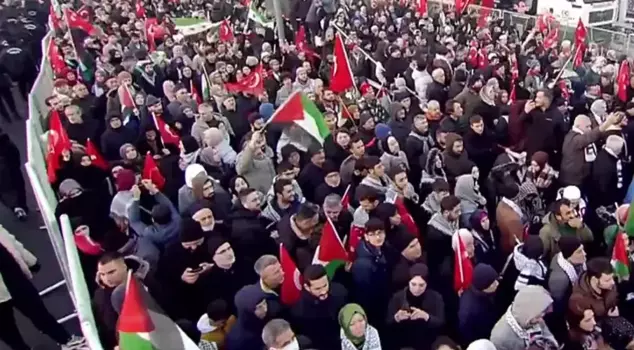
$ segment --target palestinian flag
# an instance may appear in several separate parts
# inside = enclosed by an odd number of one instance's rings
[[[343,243],[340,238],[335,227],[329,217],[327,220],[322,230],[322,234],[319,245],[316,250],[313,260],[313,264],[322,264],[325,268],[329,279],[332,279],[337,269],[344,265],[347,260],[348,262],[348,255]]]
[[[128,278],[124,300],[120,315],[118,321],[117,328],[119,335],[119,350],[156,350],[150,339],[150,333],[156,330],[140,292],[140,288],[136,279],[130,270],[128,274]]]
[[[257,10],[256,7],[255,1],[251,1],[249,8],[248,17],[248,19],[264,27],[266,27],[272,29],[274,28],[274,22],[272,19],[268,19],[266,15]]]
[[[146,290],[133,274],[129,271],[124,300],[118,320],[117,328],[119,336],[119,350],[161,350],[165,349],[184,350],[199,350],[198,346],[163,312]]]
[[[628,255],[627,246],[628,244],[627,239],[627,235],[622,233],[618,233],[615,240],[612,256],[612,264],[614,268],[614,273],[620,282],[621,281],[630,276]]]
[[[305,131],[312,136],[323,146],[325,139],[330,133],[323,116],[314,102],[298,91],[292,94],[274,113],[267,123],[295,123]]]

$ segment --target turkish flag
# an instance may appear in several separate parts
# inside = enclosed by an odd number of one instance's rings
[[[233,40],[234,39],[234,35],[230,24],[228,20],[224,19],[221,23],[219,29],[219,38],[221,42],[229,42]]]
[[[50,183],[55,183],[57,180],[57,176],[56,172],[61,168],[60,157],[64,151],[70,151],[72,145],[67,133],[62,125],[59,113],[57,110],[53,110],[50,115],[49,123],[48,142],[48,148],[46,157],[47,169],[47,176]]]
[[[66,70],[67,66],[64,59],[61,55],[58,46],[52,39],[49,44],[48,53],[48,57],[54,72],[57,75],[61,74],[62,72]]]
[[[135,9],[136,17],[139,18],[145,18],[146,16],[146,12],[141,0],[137,0],[135,4]]]
[[[263,79],[263,69],[261,64],[256,67],[250,73],[238,82],[236,83],[225,83],[225,86],[228,91],[233,93],[238,92],[248,93],[253,95],[257,95],[261,94],[264,90]]]
[[[86,144],[86,154],[91,158],[92,164],[104,170],[108,170],[109,166],[107,162],[102,156],[92,141],[88,138]]]
[[[580,17],[575,31],[575,45],[579,46],[581,43],[585,43],[585,42],[587,35],[587,31],[583,22]]]
[[[331,90],[336,93],[340,93],[355,87],[353,77],[342,38],[338,32],[335,37],[334,56],[334,60],[332,70],[331,72],[330,85]]]
[[[280,295],[280,299],[283,304],[289,306],[293,305],[300,299],[302,287],[302,278],[296,265],[289,253],[282,243],[280,246],[280,262],[284,277],[281,288]]]
[[[617,95],[622,102],[627,102],[627,89],[629,85],[630,75],[630,71],[629,64],[627,60],[623,60],[621,63],[617,80],[618,87],[618,91]]]
[[[145,158],[144,162],[144,166],[142,172],[142,179],[146,179],[151,181],[157,188],[157,189],[162,190],[165,185],[166,180],[160,171],[150,151],[148,151]]]
[[[161,115],[152,114],[154,121],[155,125],[165,146],[167,144],[171,144],[179,146],[180,141],[180,137],[172,129],[162,118]]]
[[[582,65],[586,50],[586,46],[585,42],[579,42],[573,58],[573,67],[576,68]]]
[[[75,12],[69,9],[65,9],[64,14],[67,22],[70,29],[79,29],[91,35],[95,35],[99,33],[96,27],[95,27],[87,20]]]
[[[458,245],[455,250],[454,255],[454,286],[456,291],[459,292],[464,291],[470,287],[472,282],[473,276],[473,265],[471,261],[468,256],[464,243],[461,238],[459,233],[457,232],[453,235],[457,235],[458,241]]]
[[[427,0],[418,0],[417,3],[417,11],[422,15],[427,13],[428,7]]]

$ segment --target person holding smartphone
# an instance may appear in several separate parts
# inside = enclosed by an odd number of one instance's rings
[[[174,309],[179,311],[177,316],[194,321],[200,316],[200,310],[204,309],[208,303],[208,273],[212,267],[212,257],[207,250],[206,239],[203,229],[197,222],[191,219],[183,219],[179,236],[180,242],[168,246],[159,266],[160,277],[163,281],[172,299],[179,307]]]

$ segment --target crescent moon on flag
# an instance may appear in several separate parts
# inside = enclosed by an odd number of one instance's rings
[[[253,83],[248,87],[254,89],[255,88],[259,85],[261,80],[260,73],[256,72],[254,75]]]

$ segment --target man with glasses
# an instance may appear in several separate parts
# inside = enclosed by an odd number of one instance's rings
[[[356,257],[351,267],[351,271],[353,282],[353,294],[356,300],[363,308],[367,312],[369,324],[381,324],[384,320],[386,310],[385,306],[390,298],[389,288],[391,279],[390,280],[391,263],[386,255],[386,246],[385,248],[386,233],[384,223],[380,218],[372,217],[365,223],[365,233],[362,240],[357,246],[355,251]]]

